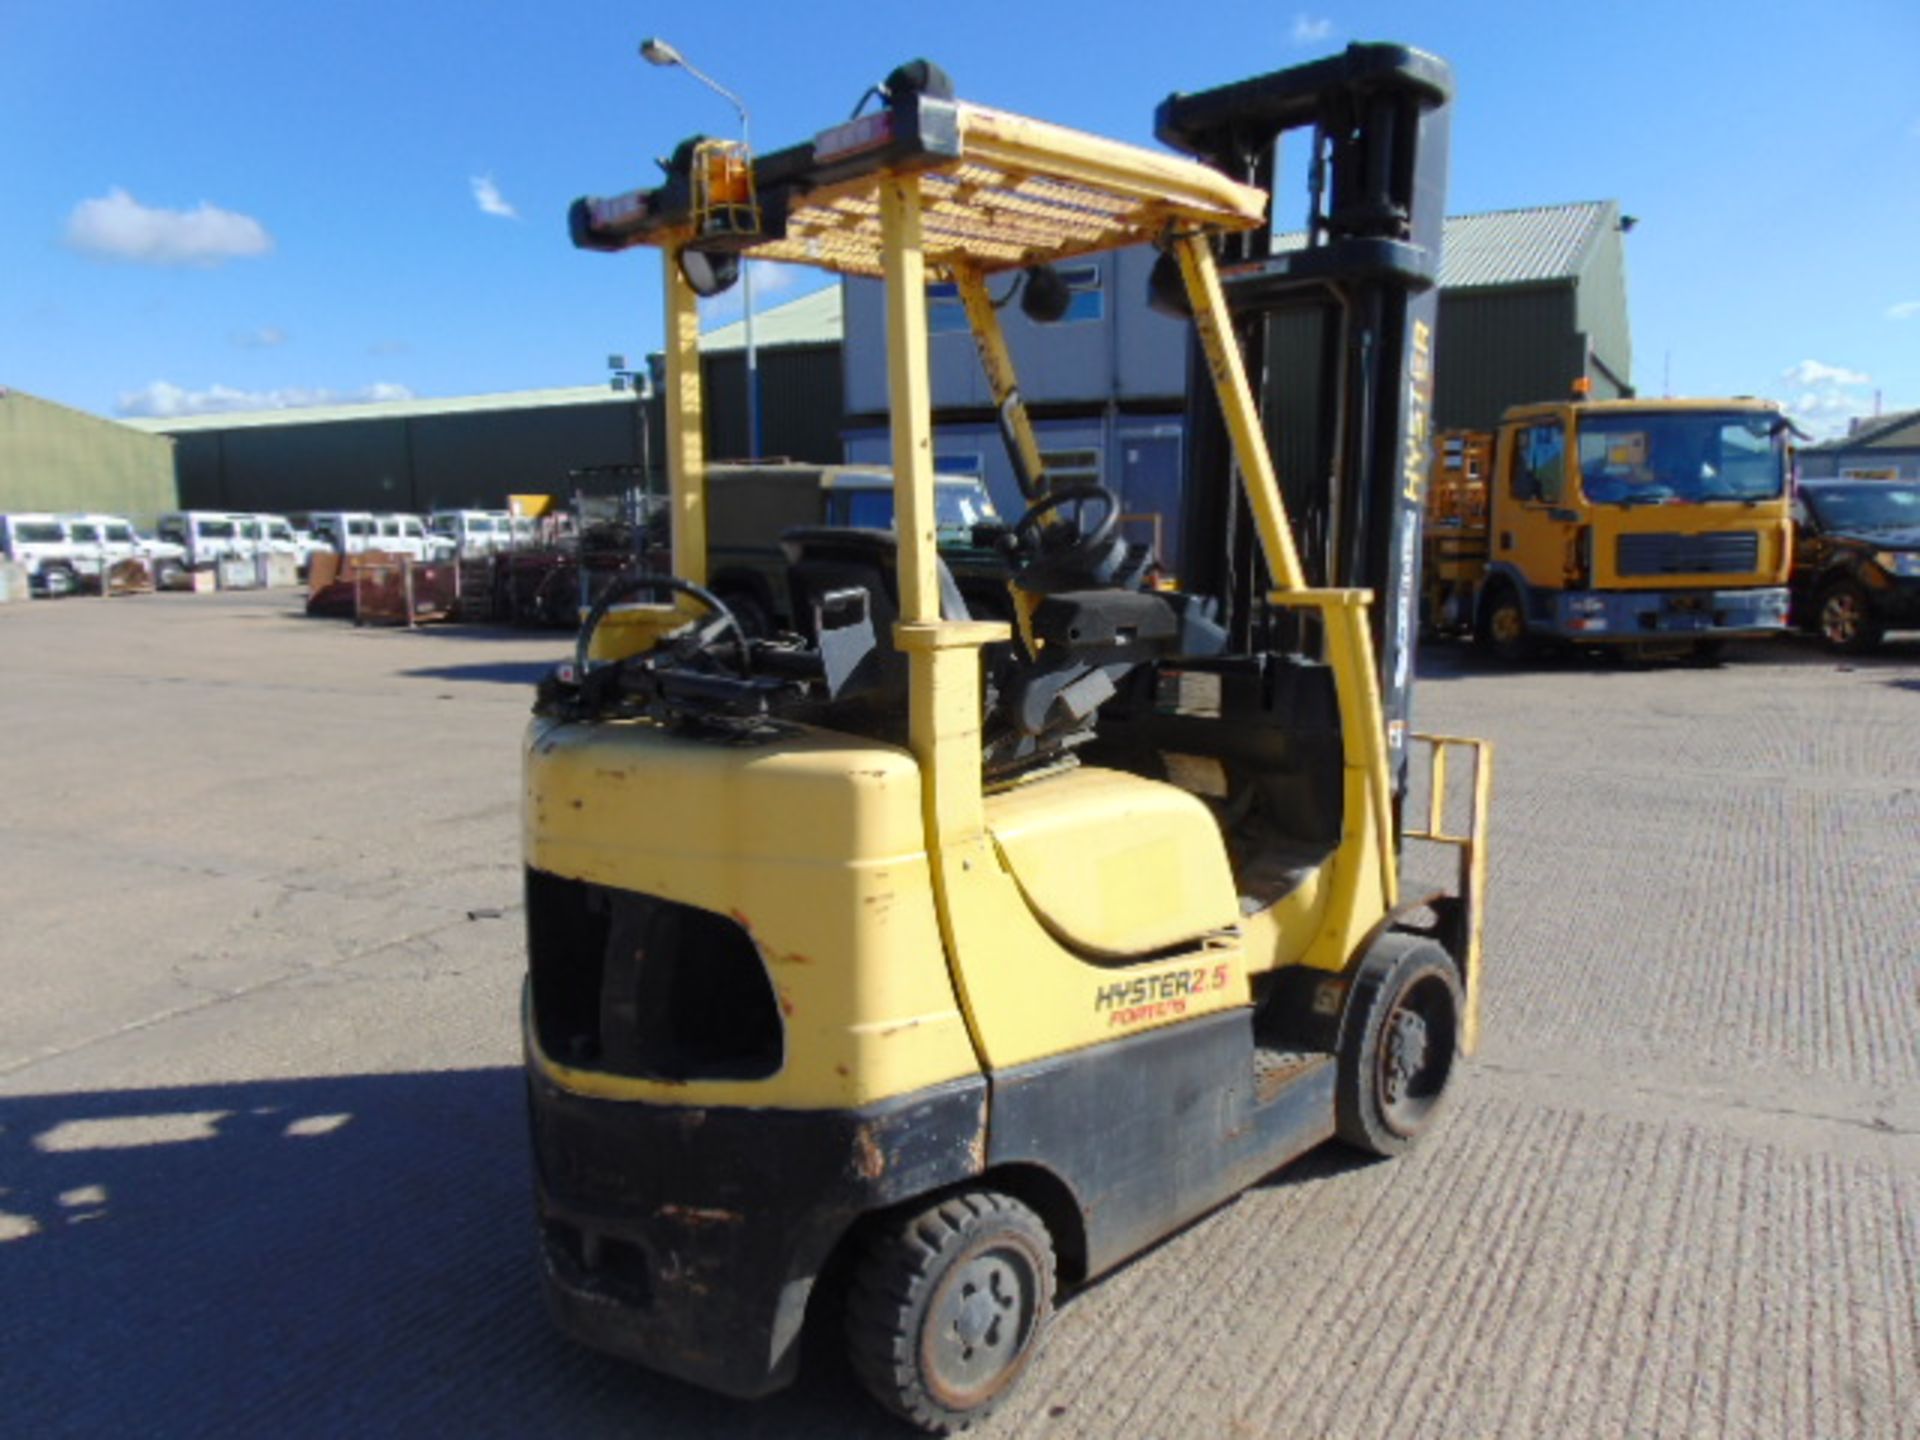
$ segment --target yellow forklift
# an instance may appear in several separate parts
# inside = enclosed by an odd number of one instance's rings
[[[1425,1131],[1476,1028],[1488,757],[1482,742],[1415,737],[1385,711],[1375,595],[1362,583],[1309,584],[1270,463],[1241,349],[1258,341],[1260,309],[1230,307],[1215,251],[1271,230],[1267,190],[1203,164],[957,100],[939,67],[916,61],[889,76],[878,108],[739,169],[738,152],[689,142],[656,187],[574,205],[577,245],[663,254],[673,573],[628,574],[586,613],[575,658],[542,684],[525,747],[524,820],[529,967],[523,1021],[546,1295],[561,1327],[583,1342],[735,1397],[761,1396],[791,1382],[823,1272],[847,1275],[843,1316],[852,1368],[884,1408],[936,1434],[966,1428],[1004,1398],[1031,1362],[1060,1289],[1086,1282],[1330,1137],[1389,1156]],[[748,257],[885,280],[896,528],[795,530],[785,538],[796,632],[751,637],[708,586],[696,297],[728,285]],[[1214,593],[1152,589],[1153,555],[1117,535],[1118,500],[1098,484],[1048,484],[997,318],[1013,299],[1038,320],[1064,310],[1056,264],[1140,244],[1162,248],[1156,294],[1189,313],[1219,443],[1199,446],[1219,508],[1248,518],[1252,560]],[[1198,143],[1224,104],[1245,147],[1307,124],[1330,158],[1320,268],[1353,279],[1388,326],[1367,340],[1389,403],[1431,385],[1404,367],[1437,265],[1438,212],[1413,201],[1418,142],[1444,149],[1445,67],[1418,52],[1374,47],[1169,104],[1161,119]],[[962,294],[1031,507],[988,536],[1010,559],[1013,622],[973,620],[937,552],[925,289],[937,279]],[[1388,405],[1403,433],[1348,477],[1356,515],[1418,518],[1420,401]],[[1402,839],[1452,846],[1458,881],[1430,891],[1402,885]],[[1421,828],[1402,824],[1406,751],[1422,739],[1433,757]],[[1356,532],[1342,545],[1405,613],[1397,571]],[[1473,759],[1472,783],[1449,802],[1447,757]]]

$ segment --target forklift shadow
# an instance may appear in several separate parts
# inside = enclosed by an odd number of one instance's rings
[[[0,1097],[0,1318],[9,1434],[69,1433],[486,1434],[844,1434],[867,1419],[851,1381],[816,1372],[775,1403],[735,1403],[577,1349],[551,1327],[538,1294],[522,1077],[517,1067]]]
[[[402,677],[472,683],[489,683],[533,688],[553,670],[555,661],[510,661],[491,663],[424,667],[400,671]]]

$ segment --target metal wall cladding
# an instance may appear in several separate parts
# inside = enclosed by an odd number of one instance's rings
[[[1618,227],[1618,208],[1610,203],[1602,225],[1596,229],[1583,263],[1578,283],[1576,324],[1586,336],[1589,350],[1605,369],[1595,375],[1596,396],[1607,371],[1624,380],[1630,380],[1632,355],[1623,237]]]
[[[822,464],[839,463],[842,457],[843,378],[840,344],[787,345],[758,352],[762,455]],[[728,350],[703,356],[706,409],[705,434],[709,459],[719,461],[748,456],[744,351]],[[660,464],[659,435],[656,431],[655,464]]]
[[[1615,571],[1623,577],[1673,575],[1744,574],[1758,569],[1759,537],[1753,530],[1688,534],[1665,532],[1630,533],[1617,536]]]
[[[1575,287],[1569,282],[1523,288],[1441,292],[1436,342],[1434,420],[1436,429],[1487,429],[1496,426],[1509,406],[1570,397],[1574,380],[1587,374],[1586,341],[1577,324]]]
[[[141,431],[17,391],[0,392],[0,512],[46,511],[107,513],[124,516],[142,524],[151,524],[158,514],[177,508],[173,447],[170,438]]]
[[[987,282],[991,296],[1008,301],[997,311],[1025,401],[1033,406],[1106,403],[1177,397],[1184,388],[1186,325],[1147,308],[1147,283],[1156,254],[1149,246],[1063,262],[1060,272],[1073,283],[1077,296],[1068,318],[1046,325],[1028,319],[1019,306],[1019,274],[996,275]],[[848,414],[884,414],[888,404],[885,288],[879,281],[851,279],[844,282],[845,397]],[[935,410],[981,409],[994,403],[959,302],[935,289],[930,300],[930,383]]]
[[[245,427],[193,432],[179,437],[180,488],[183,507],[279,513],[318,509],[426,511],[436,508],[504,508],[509,493],[571,493],[570,468],[637,463],[640,447],[638,405],[619,403]]]

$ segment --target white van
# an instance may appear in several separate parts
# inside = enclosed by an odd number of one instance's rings
[[[313,553],[330,546],[295,528],[289,517],[271,513],[256,513],[234,514],[244,553],[258,554],[263,553],[288,557],[294,561],[298,572],[304,577]]]
[[[156,528],[158,537],[182,548],[186,565],[194,569],[209,568],[223,558],[252,555],[252,548],[241,540],[239,521],[229,512],[187,511],[160,515]]]
[[[83,577],[98,577],[103,552],[98,544],[75,543],[63,518],[47,512],[0,514],[0,552],[26,570],[33,594],[56,596],[72,593],[82,588]]]
[[[109,566],[134,557],[147,560],[156,585],[164,589],[180,585],[187,567],[185,548],[173,542],[145,536],[125,517],[94,513],[59,517],[67,527],[69,538],[78,545],[98,544],[104,553],[104,563]]]
[[[461,558],[478,557],[502,552],[513,548],[514,533],[512,517],[506,511],[462,510],[436,510],[429,516],[428,525],[432,532],[451,541]]]
[[[362,553],[375,547],[371,542],[377,533],[377,524],[370,512],[310,512],[306,517],[309,522],[308,528],[315,540],[342,555]]]
[[[393,513],[373,515],[377,530],[368,548],[389,554],[404,555],[417,560],[437,560],[453,558],[457,546],[451,538],[437,534],[429,535],[424,521],[417,515]]]

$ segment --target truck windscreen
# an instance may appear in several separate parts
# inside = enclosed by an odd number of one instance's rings
[[[1578,446],[1582,491],[1595,504],[1693,504],[1771,500],[1783,494],[1785,479],[1785,429],[1771,412],[1710,413],[1646,413],[1586,416],[1580,421]]]

